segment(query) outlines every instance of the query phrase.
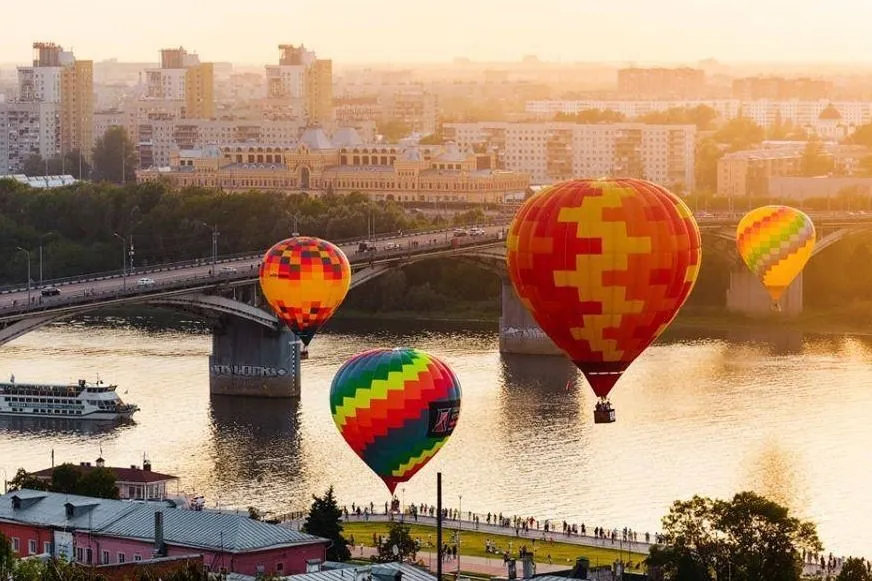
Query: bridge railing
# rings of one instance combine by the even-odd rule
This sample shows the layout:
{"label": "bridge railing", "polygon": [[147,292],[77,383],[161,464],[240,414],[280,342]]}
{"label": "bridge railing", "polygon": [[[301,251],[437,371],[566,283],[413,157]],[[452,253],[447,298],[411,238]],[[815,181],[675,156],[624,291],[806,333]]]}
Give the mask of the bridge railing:
{"label": "bridge railing", "polygon": [[[138,267],[128,270],[126,274],[120,269],[83,275],[43,280],[40,285],[31,284],[31,291],[39,292],[39,288],[50,286],[60,287],[75,284],[138,276],[187,268],[211,265],[212,261],[210,256],[186,260]],[[435,229],[425,228],[408,231],[384,233],[370,236],[336,240],[331,242],[341,247],[367,242],[386,241],[430,234],[442,234],[452,232],[456,227]],[[265,250],[256,252],[251,251],[219,256],[214,263],[221,264],[246,260],[255,260],[261,258]],[[16,292],[22,292],[27,290],[27,282],[0,286],[0,295]],[[487,221],[481,225],[491,226],[508,224],[508,220],[496,219]]]}
{"label": "bridge railing", "polygon": [[[107,289],[86,288],[81,291],[52,297],[42,297],[38,291],[33,291],[30,300],[14,301],[10,304],[0,306],[0,319],[14,320],[20,315],[31,315],[71,307],[79,307],[90,304],[99,304],[139,296],[146,297],[160,295],[176,290],[189,290],[201,287],[209,287],[222,283],[229,283],[252,280],[257,277],[257,270],[253,266],[249,269],[226,272],[217,271],[190,276],[184,278],[155,281],[151,284],[139,286],[134,279],[126,281],[126,286]],[[355,266],[364,265],[430,253],[435,251],[495,244],[503,239],[502,230],[498,233],[479,236],[466,236],[458,238],[445,238],[438,236],[431,240],[368,253],[353,254],[349,256],[349,261]]]}

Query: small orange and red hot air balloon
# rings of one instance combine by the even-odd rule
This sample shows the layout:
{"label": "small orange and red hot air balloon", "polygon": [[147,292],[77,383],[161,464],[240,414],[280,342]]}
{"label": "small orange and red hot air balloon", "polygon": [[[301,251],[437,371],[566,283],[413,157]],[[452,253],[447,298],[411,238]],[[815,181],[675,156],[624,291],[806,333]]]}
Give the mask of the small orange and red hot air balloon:
{"label": "small orange and red hot air balloon", "polygon": [[316,332],[333,314],[343,301],[350,287],[351,271],[349,262],[342,250],[329,242],[315,237],[299,236],[278,242],[267,251],[260,266],[259,275],[261,288],[265,297],[277,316],[302,342],[304,346],[301,354],[305,359],[307,347]]}
{"label": "small orange and red hot air balloon", "polygon": [[517,294],[541,328],[580,369],[599,399],[594,416],[597,423],[614,421],[614,411],[606,397],[629,365],[665,330],[692,291],[700,266],[700,233],[691,212],[679,198],[661,186],[642,180],[630,179],[569,180],[544,189],[526,201],[512,222],[507,241],[507,268]]}

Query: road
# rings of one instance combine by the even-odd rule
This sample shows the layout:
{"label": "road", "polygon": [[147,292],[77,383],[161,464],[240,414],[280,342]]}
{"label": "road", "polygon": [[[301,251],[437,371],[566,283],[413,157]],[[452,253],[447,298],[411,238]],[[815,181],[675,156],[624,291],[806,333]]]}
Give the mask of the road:
{"label": "road", "polygon": [[[109,276],[94,275],[92,279],[80,280],[56,285],[62,294],[52,297],[42,297],[39,290],[34,285],[29,292],[25,289],[0,294],[0,315],[5,310],[14,312],[29,303],[43,307],[61,306],[71,302],[80,302],[84,300],[115,299],[120,294],[124,296],[146,294],[168,289],[190,280],[193,288],[198,280],[206,286],[221,280],[238,280],[256,277],[262,254],[234,259],[219,259],[219,263],[215,265],[217,275],[212,275],[213,265],[208,263],[171,269],[157,270],[161,267],[135,269],[133,273],[125,277],[119,275]],[[380,238],[374,242],[378,252],[366,256],[376,258],[411,247],[415,242],[420,247],[436,244],[444,245],[449,243],[453,235],[453,229],[414,234]],[[357,254],[359,242],[338,245],[354,264],[362,258]],[[482,226],[486,236],[495,236],[505,229],[505,225]],[[138,281],[144,277],[154,281],[153,286],[140,286]],[[476,238],[467,236],[460,239],[466,242]]]}

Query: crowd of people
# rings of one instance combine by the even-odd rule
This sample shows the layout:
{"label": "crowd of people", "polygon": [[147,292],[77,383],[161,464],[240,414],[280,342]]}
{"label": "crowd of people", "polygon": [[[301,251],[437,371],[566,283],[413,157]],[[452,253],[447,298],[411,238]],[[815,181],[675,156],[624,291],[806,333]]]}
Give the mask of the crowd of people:
{"label": "crowd of people", "polygon": [[[442,520],[467,521],[473,529],[480,529],[483,523],[489,526],[513,531],[516,537],[529,537],[536,533],[541,533],[541,539],[554,542],[554,535],[561,534],[566,537],[590,537],[614,544],[625,543],[643,543],[648,544],[661,542],[661,534],[641,533],[628,527],[608,529],[602,526],[596,526],[591,529],[584,523],[570,523],[565,520],[557,521],[512,515],[507,515],[501,512],[491,512],[480,514],[469,511],[462,513],[458,508],[442,508]],[[435,518],[437,507],[426,503],[415,503],[403,506],[395,496],[390,502],[385,502],[382,513],[390,518],[405,515],[417,522],[419,516]],[[350,508],[343,506],[343,515],[346,520],[353,519],[369,520],[371,516],[376,514],[374,502],[367,505],[352,503]]]}

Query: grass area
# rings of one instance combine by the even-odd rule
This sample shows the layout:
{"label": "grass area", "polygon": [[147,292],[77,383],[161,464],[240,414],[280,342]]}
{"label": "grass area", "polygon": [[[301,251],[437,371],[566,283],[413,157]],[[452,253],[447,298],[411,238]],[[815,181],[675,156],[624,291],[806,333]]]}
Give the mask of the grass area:
{"label": "grass area", "polygon": [[[620,558],[621,552],[616,549],[599,548],[559,542],[544,542],[538,539],[534,545],[531,538],[498,535],[465,529],[461,533],[460,551],[462,555],[491,558],[495,564],[501,561],[501,556],[485,553],[485,540],[489,539],[494,542],[499,550],[508,550],[510,541],[513,554],[517,556],[518,549],[522,544],[534,552],[534,560],[538,563],[547,563],[547,557],[550,553],[553,564],[564,564],[568,567],[573,566],[577,557],[584,557],[589,559],[591,567],[609,564]],[[389,522],[366,522],[352,521],[343,523],[345,538],[353,535],[356,543],[366,546],[373,546],[372,535],[387,535]],[[412,538],[421,538],[423,551],[433,550],[428,544],[435,546],[436,531],[434,526],[406,522],[410,526]],[[455,528],[447,527],[443,529],[443,543],[453,543]],[[639,553],[628,554],[624,549],[623,560],[631,559],[633,563],[642,561],[647,555]],[[463,523],[468,527],[470,523]]]}

